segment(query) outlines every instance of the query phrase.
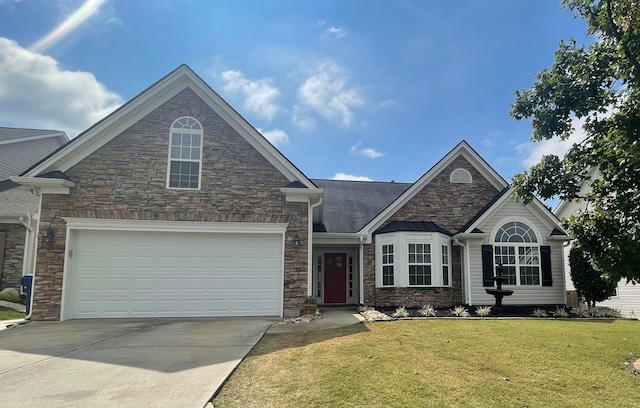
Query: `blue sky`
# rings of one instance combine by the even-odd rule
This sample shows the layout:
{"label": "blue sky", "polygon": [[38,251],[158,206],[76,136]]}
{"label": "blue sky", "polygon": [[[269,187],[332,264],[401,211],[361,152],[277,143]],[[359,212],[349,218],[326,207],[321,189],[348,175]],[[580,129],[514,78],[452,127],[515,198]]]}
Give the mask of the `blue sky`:
{"label": "blue sky", "polygon": [[465,139],[507,180],[536,161],[544,152],[561,152],[581,136],[579,131],[569,142],[530,143],[530,124],[514,120],[508,114],[516,90],[531,87],[538,72],[552,65],[559,40],[572,37],[585,42],[585,25],[553,0],[471,0],[467,1],[373,0],[173,1],[165,0],[0,0],[0,126],[60,129],[73,137],[184,62],[189,65],[310,178],[364,178],[375,180],[413,182],[461,140]]}

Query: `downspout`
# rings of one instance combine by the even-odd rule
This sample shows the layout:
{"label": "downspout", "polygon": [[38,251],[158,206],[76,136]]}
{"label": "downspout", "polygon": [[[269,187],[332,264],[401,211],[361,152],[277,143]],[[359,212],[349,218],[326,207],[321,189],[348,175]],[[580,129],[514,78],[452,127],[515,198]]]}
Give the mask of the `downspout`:
{"label": "downspout", "polygon": [[322,204],[323,200],[323,196],[320,197],[317,203],[311,204],[311,200],[309,200],[308,221],[308,291],[307,296],[313,296],[313,247],[312,243],[313,229],[313,210],[317,207]]}
{"label": "downspout", "polygon": [[467,245],[460,242],[458,238],[455,238],[454,241],[455,244],[462,247],[464,250],[464,274],[463,272],[464,279],[463,284],[464,282],[464,289],[466,300],[469,306],[472,306],[471,297],[470,271],[468,247]]}
{"label": "downspout", "polygon": [[[26,275],[30,259],[30,254],[31,242],[34,230],[30,225],[31,220],[33,219],[31,213],[27,213],[26,217],[18,217],[20,223],[26,228],[25,235],[25,246],[23,258],[22,276]],[[30,222],[25,222],[25,218],[29,221]]]}
{"label": "downspout", "polygon": [[36,274],[38,247],[39,240],[37,239],[37,235],[40,230],[40,223],[42,208],[42,193],[39,191],[31,190],[38,194],[39,198],[38,211],[38,215],[36,225],[36,232],[35,237],[34,248],[33,252],[35,256],[33,263],[32,270],[32,285],[30,301],[30,314],[25,316],[25,320],[30,320],[33,312],[34,294],[35,290],[36,278]]}
{"label": "downspout", "polygon": [[364,304],[364,268],[363,261],[364,263],[363,245],[364,237],[360,235],[359,252],[359,304]]}

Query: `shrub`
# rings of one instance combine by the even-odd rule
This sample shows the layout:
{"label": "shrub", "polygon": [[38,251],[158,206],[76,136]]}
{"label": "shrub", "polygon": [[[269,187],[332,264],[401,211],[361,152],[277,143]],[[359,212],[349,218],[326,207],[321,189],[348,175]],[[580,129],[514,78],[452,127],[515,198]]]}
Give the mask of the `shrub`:
{"label": "shrub", "polygon": [[590,313],[589,309],[582,307],[576,307],[578,308],[573,308],[571,309],[571,313],[577,316],[577,317],[584,318],[590,317]]}
{"label": "shrub", "polygon": [[477,315],[483,317],[489,316],[491,312],[492,307],[490,306],[480,306],[476,308],[475,313]]}
{"label": "shrub", "polygon": [[404,307],[399,307],[393,312],[392,317],[397,318],[404,318],[409,316],[409,313],[405,307],[403,306]]}
{"label": "shrub", "polygon": [[545,318],[549,316],[546,310],[537,308],[533,311],[532,315],[535,317],[541,318]]}
{"label": "shrub", "polygon": [[556,307],[556,310],[552,312],[553,316],[559,318],[567,318],[569,317],[569,313],[567,311],[564,307]]}
{"label": "shrub", "polygon": [[418,312],[421,316],[428,317],[436,317],[436,312],[433,306],[431,305],[423,305],[419,310],[418,308]]}
{"label": "shrub", "polygon": [[469,317],[470,315],[468,311],[465,307],[461,305],[456,307],[452,310],[449,310],[449,312],[452,316],[461,317]]}
{"label": "shrub", "polygon": [[590,315],[594,317],[613,318],[622,318],[622,314],[620,310],[607,307],[596,307],[589,310]]}

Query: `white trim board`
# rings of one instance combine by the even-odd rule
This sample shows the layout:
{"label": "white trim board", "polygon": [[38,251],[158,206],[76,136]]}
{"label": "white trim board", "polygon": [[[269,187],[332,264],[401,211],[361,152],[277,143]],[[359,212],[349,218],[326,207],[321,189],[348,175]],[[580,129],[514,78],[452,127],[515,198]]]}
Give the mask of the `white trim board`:
{"label": "white trim board", "polygon": [[182,232],[217,233],[268,233],[266,234],[278,233],[285,234],[288,224],[285,223],[220,222],[171,221],[139,220],[122,220],[62,217],[69,229],[108,230],[149,231]]}

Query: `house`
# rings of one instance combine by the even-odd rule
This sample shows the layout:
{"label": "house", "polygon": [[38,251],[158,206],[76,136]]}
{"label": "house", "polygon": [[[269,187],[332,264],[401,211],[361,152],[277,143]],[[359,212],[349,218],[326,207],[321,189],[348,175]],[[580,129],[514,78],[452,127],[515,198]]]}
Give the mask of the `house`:
{"label": "house", "polygon": [[[640,285],[635,285],[628,283],[623,278],[618,284],[615,292],[611,297],[604,301],[598,305],[619,309],[623,315],[627,317],[640,319]],[[577,215],[588,208],[587,202],[583,200],[563,200],[556,208],[554,212],[560,219],[567,218],[573,215]],[[577,299],[577,294],[571,278],[571,270],[569,262],[569,254],[571,247],[570,242],[567,242],[563,249],[563,263],[568,297]],[[579,195],[582,196],[590,191],[589,181],[585,180],[582,184],[579,191]],[[590,180],[598,179],[599,175],[597,168],[591,168],[588,174]]]}
{"label": "house", "polygon": [[8,179],[12,176],[17,176],[67,142],[68,138],[64,132],[57,131],[0,127],[0,291],[9,288],[20,289],[20,280],[23,275],[32,272],[34,253],[34,240],[39,204],[39,196],[29,188],[19,185]]}
{"label": "house", "polygon": [[562,264],[562,244],[567,238],[555,216],[537,201],[525,206],[512,200],[510,186],[464,141],[460,143],[413,184],[310,180],[187,66],[182,65],[156,83],[13,181],[40,191],[42,196],[32,318],[40,320],[109,317],[234,316],[289,316],[299,314],[302,302],[311,295],[321,304],[416,305],[494,304],[484,290],[493,285],[494,264],[503,263],[515,292],[504,304],[565,304],[565,291]]}

